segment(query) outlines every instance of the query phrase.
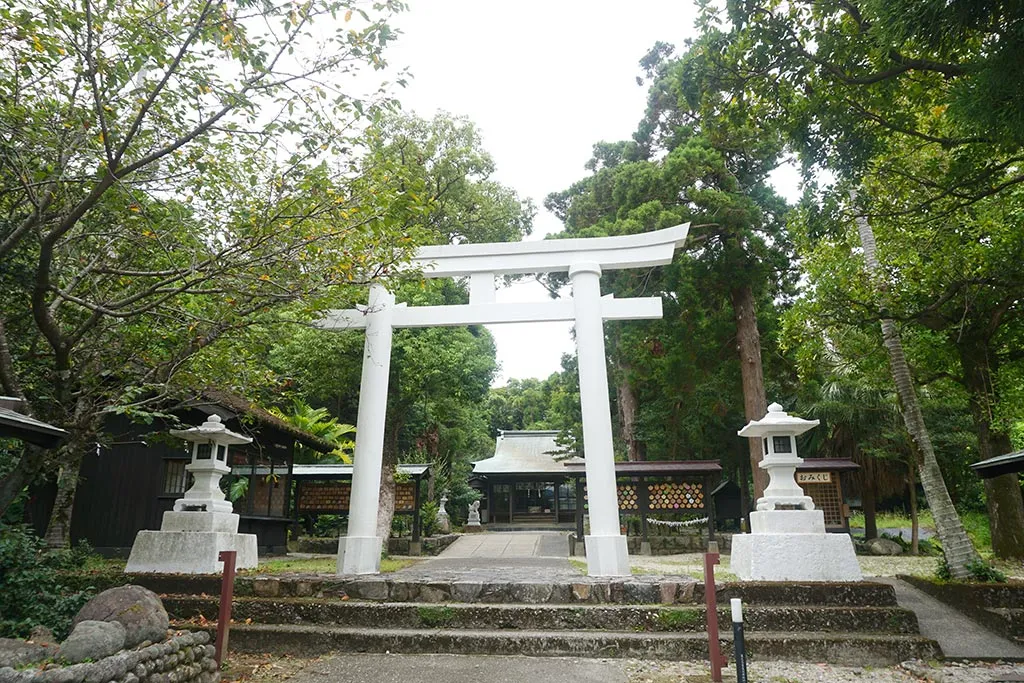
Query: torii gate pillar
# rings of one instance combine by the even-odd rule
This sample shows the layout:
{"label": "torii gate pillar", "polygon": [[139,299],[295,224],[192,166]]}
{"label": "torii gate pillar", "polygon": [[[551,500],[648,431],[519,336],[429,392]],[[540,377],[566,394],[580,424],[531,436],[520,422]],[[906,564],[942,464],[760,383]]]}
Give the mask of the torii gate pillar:
{"label": "torii gate pillar", "polygon": [[363,360],[357,418],[357,437],[353,461],[359,463],[353,471],[347,536],[340,537],[337,570],[339,574],[362,574],[379,572],[383,538],[377,536],[377,524],[388,389],[393,330],[394,295],[386,290],[381,284],[373,283],[370,288],[367,310]]}
{"label": "torii gate pillar", "polygon": [[586,477],[589,504],[590,534],[585,537],[588,573],[594,576],[630,576],[626,537],[620,533],[618,502],[613,452],[612,431],[600,291],[601,267],[595,263],[575,263],[569,271],[573,292]]}
{"label": "torii gate pillar", "polygon": [[[392,335],[394,327],[450,326],[571,320],[576,324],[584,450],[591,533],[585,539],[590,576],[629,576],[627,541],[620,531],[603,326],[604,320],[658,319],[662,316],[661,297],[617,299],[599,295],[601,270],[646,267],[671,263],[675,249],[685,242],[689,224],[635,235],[517,243],[447,245],[421,248],[414,260],[426,277],[470,277],[470,304],[415,307],[395,306],[394,297],[380,284],[371,285],[369,303],[365,309],[330,312],[320,326],[329,329],[366,328],[366,335],[358,414],[348,535],[339,541],[338,574],[378,574],[383,539],[376,534]],[[495,303],[495,276],[568,271],[573,291],[572,301],[562,299],[544,303]]]}

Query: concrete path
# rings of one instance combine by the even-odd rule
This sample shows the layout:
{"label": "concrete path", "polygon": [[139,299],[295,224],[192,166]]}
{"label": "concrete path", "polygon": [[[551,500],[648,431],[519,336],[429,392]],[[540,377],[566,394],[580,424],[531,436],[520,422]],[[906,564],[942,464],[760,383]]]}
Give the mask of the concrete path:
{"label": "concrete path", "polygon": [[472,582],[503,581],[528,583],[578,579],[582,574],[568,562],[568,542],[565,534],[557,532],[486,532],[477,534],[464,535],[435,558],[430,558],[398,571],[392,576],[405,580],[432,581],[468,581]]}
{"label": "concrete path", "polygon": [[521,683],[525,681],[586,681],[590,683],[626,683],[628,679],[623,660],[603,660],[568,658],[448,655],[401,655],[354,654],[333,656],[311,663],[289,679],[293,683],[412,683],[425,681],[451,683]]}
{"label": "concrete path", "polygon": [[516,559],[539,557],[568,557],[568,543],[566,534],[558,532],[484,532],[484,533],[464,535],[438,555],[440,559],[468,558],[485,559],[509,558]]}
{"label": "concrete path", "polygon": [[1003,638],[978,624],[960,612],[935,599],[906,582],[893,578],[878,577],[873,580],[893,585],[899,606],[913,611],[917,615],[921,634],[938,642],[945,656],[951,659],[980,660],[992,660],[1006,658],[1024,660],[1024,648]]}

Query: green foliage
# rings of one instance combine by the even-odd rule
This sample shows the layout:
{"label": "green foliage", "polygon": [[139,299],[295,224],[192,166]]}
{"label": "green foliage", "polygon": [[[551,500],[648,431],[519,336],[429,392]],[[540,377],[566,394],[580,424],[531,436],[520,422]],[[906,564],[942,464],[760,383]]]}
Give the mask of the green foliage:
{"label": "green foliage", "polygon": [[298,397],[292,400],[291,410],[286,413],[277,408],[271,408],[269,412],[283,419],[295,427],[337,446],[333,452],[325,454],[299,442],[295,442],[295,463],[304,463],[321,461],[326,458],[332,461],[351,463],[351,453],[354,448],[354,442],[349,435],[355,433],[355,426],[339,423],[337,419],[331,416],[326,408],[314,408]]}
{"label": "green foliage", "polygon": [[421,530],[423,536],[430,536],[434,534],[437,529],[437,517],[439,509],[438,503],[434,501],[426,501],[421,508]]}
{"label": "green foliage", "polygon": [[[982,583],[1004,583],[1008,580],[1006,574],[982,559],[976,559],[968,563],[967,568],[971,577],[971,580]],[[935,574],[936,578],[942,581],[952,581],[953,577],[945,558],[941,558],[938,563]]]}
{"label": "green foliage", "polygon": [[688,630],[695,625],[701,622],[703,618],[701,611],[697,609],[673,608],[660,609],[657,613],[657,619],[661,628],[665,630],[674,630],[683,631]]}
{"label": "green foliage", "polygon": [[60,640],[67,635],[71,620],[92,594],[92,589],[76,590],[67,587],[61,575],[62,571],[81,568],[91,551],[86,547],[60,551],[47,551],[42,540],[27,527],[18,525],[2,525],[0,529],[0,637],[26,637],[34,626],[43,626],[50,629]]}
{"label": "green foliage", "polygon": [[430,628],[439,628],[451,625],[457,620],[457,613],[453,608],[444,606],[421,606],[417,608],[417,614],[423,626]]}
{"label": "green foliage", "polygon": [[248,493],[249,483],[249,477],[234,477],[229,486],[227,497],[231,502],[236,502],[245,499]]}

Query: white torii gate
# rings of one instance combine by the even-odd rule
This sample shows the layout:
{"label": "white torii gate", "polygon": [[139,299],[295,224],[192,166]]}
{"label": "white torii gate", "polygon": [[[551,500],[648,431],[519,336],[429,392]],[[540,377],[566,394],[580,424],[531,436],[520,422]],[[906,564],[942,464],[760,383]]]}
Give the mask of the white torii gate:
{"label": "white torii gate", "polygon": [[[419,249],[413,263],[422,269],[424,277],[470,277],[470,304],[412,307],[395,304],[394,296],[379,284],[371,285],[366,308],[331,311],[319,326],[329,329],[365,328],[366,334],[357,418],[353,476],[347,536],[339,539],[338,574],[378,574],[383,540],[376,531],[393,328],[557,321],[574,321],[576,333],[586,476],[591,533],[585,538],[588,573],[592,576],[626,576],[630,574],[626,539],[620,532],[603,327],[603,320],[656,319],[662,317],[661,297],[616,299],[611,295],[601,298],[599,279],[602,271],[668,264],[687,237],[689,223],[653,232],[624,236],[525,242],[432,246]],[[572,285],[573,297],[549,302],[497,303],[495,299],[495,275],[567,272]]]}

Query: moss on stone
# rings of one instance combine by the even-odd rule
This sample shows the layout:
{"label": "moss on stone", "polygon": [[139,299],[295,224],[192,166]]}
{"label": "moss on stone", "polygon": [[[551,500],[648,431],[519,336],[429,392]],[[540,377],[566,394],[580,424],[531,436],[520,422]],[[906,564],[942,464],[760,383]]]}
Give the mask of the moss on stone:
{"label": "moss on stone", "polygon": [[457,615],[455,610],[450,607],[421,606],[416,609],[420,620],[424,626],[431,627],[441,627],[449,625],[455,621]]}
{"label": "moss on stone", "polygon": [[657,619],[660,626],[666,630],[686,630],[700,622],[702,616],[700,611],[695,609],[660,609],[657,614]]}

